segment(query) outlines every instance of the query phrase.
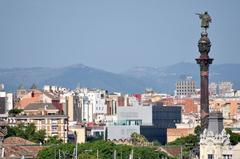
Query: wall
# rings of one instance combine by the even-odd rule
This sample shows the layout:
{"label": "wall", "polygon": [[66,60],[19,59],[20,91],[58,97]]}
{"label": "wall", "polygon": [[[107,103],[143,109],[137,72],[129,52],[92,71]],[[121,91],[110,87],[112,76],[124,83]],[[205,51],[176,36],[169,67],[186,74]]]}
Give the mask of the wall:
{"label": "wall", "polygon": [[138,106],[128,107],[118,107],[117,110],[117,119],[118,121],[131,120],[142,120],[142,125],[152,125],[152,107],[150,106],[144,106],[136,105]]}
{"label": "wall", "polygon": [[116,139],[114,140],[125,139],[129,139],[131,138],[131,134],[134,132],[138,133],[139,135],[140,133],[140,126],[134,125],[114,125],[112,126],[108,126],[107,129],[107,139],[113,140]]}

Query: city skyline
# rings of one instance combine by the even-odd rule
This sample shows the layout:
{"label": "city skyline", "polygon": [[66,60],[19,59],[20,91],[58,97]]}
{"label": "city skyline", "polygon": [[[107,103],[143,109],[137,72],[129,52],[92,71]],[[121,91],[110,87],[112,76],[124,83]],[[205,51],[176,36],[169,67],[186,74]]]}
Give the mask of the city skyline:
{"label": "city skyline", "polygon": [[1,57],[0,80],[0,158],[36,158],[40,159],[65,158],[80,159],[84,158],[99,159],[135,158],[158,159],[167,158],[175,159],[179,158],[190,159],[235,159],[240,157],[240,70],[238,41],[240,21],[237,20],[240,12],[240,4],[237,0],[229,2],[219,2],[215,0],[208,2],[198,1],[190,2],[186,0],[179,1],[139,0],[123,0],[119,1],[107,0],[80,1],[48,0],[37,1],[29,0],[16,1],[12,0],[2,0],[0,4],[0,53]]}
{"label": "city skyline", "polygon": [[113,72],[122,72],[132,67],[143,66],[159,67],[173,64],[181,62],[189,62],[194,63],[194,59],[198,56],[197,46],[197,42],[201,32],[199,20],[195,13],[207,10],[212,17],[213,20],[208,31],[213,45],[210,56],[215,58],[214,64],[233,63],[239,63],[239,55],[238,40],[239,34],[238,30],[240,22],[236,20],[240,11],[240,6],[238,1],[224,2],[213,1],[209,2],[170,1],[166,2],[161,1],[151,1],[149,4],[144,1],[105,1],[101,2],[97,1],[86,2],[82,1],[72,1],[67,3],[63,1],[27,1],[0,1],[0,29],[2,33],[0,37],[1,44],[0,50],[2,58],[1,68],[24,67],[62,67],[81,63],[85,65],[102,69]]}

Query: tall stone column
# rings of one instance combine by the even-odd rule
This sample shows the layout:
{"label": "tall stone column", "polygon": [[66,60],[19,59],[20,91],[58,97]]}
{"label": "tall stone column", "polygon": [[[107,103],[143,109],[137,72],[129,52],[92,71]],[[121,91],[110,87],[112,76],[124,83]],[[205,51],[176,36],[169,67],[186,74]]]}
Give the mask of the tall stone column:
{"label": "tall stone column", "polygon": [[199,58],[196,59],[197,64],[199,64],[200,68],[200,78],[201,82],[200,83],[201,95],[200,99],[201,111],[201,130],[203,133],[204,129],[206,129],[208,128],[208,124],[209,108],[209,86],[208,88],[209,82],[209,65],[212,64],[213,58],[209,58],[208,54],[209,54],[211,46],[211,42],[208,37],[208,33],[207,32],[203,32],[202,34],[201,32],[201,37],[198,42],[198,46],[200,54],[201,54]]}

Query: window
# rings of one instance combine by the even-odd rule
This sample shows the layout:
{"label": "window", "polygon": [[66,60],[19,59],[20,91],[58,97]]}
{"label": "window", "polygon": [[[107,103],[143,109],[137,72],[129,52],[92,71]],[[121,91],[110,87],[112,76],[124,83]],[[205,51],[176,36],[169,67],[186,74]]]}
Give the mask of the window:
{"label": "window", "polygon": [[58,125],[52,125],[52,132],[56,132],[58,128]]}
{"label": "window", "polygon": [[240,113],[240,106],[239,104],[237,109],[238,113]]}
{"label": "window", "polygon": [[232,159],[232,155],[228,154],[224,154],[223,157],[223,159]]}
{"label": "window", "polygon": [[58,120],[54,119],[52,119],[52,124],[57,124],[58,122]]}
{"label": "window", "polygon": [[208,154],[208,159],[214,159],[213,154]]}

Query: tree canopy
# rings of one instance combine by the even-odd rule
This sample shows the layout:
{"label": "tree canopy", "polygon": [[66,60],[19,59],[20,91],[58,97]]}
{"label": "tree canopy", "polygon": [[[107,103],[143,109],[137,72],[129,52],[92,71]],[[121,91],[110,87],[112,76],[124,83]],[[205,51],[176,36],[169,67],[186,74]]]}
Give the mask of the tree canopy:
{"label": "tree canopy", "polygon": [[[143,147],[124,145],[117,145],[109,141],[99,140],[97,141],[89,142],[82,144],[78,144],[78,159],[92,159],[96,158],[98,151],[98,158],[101,159],[113,158],[114,151],[116,151],[116,157],[117,159],[124,158],[128,158],[132,151],[134,155],[134,159],[142,158],[143,159],[159,159],[162,157],[168,157],[168,159],[171,159],[171,157],[167,156],[167,154],[163,152],[157,151],[153,148],[149,147]],[[59,145],[52,145],[42,150],[38,153],[38,159],[51,159],[55,157],[56,154],[57,156],[60,151],[60,155],[67,154],[72,157],[74,153],[74,149],[75,145],[73,144],[61,144]]]}
{"label": "tree canopy", "polygon": [[6,137],[9,137],[14,136],[23,138],[31,141],[37,143],[43,143],[45,138],[46,132],[45,134],[45,130],[41,130],[37,131],[35,126],[34,123],[31,123],[26,125],[22,123],[12,127],[8,126],[8,128],[7,126],[8,132]]}
{"label": "tree canopy", "polygon": [[23,109],[19,109],[15,108],[10,110],[9,109],[8,114],[11,116],[16,116],[16,115],[21,113],[22,111],[23,113]]}
{"label": "tree canopy", "polygon": [[240,135],[236,133],[233,133],[231,129],[227,128],[225,129],[226,131],[226,133],[230,135],[230,139],[231,145],[235,145],[239,143],[240,141]]}
{"label": "tree canopy", "polygon": [[45,143],[46,145],[59,144],[63,143],[63,140],[58,138],[58,136],[49,136],[46,142]]}
{"label": "tree canopy", "polygon": [[200,130],[201,132],[200,126],[197,126],[194,130],[194,134],[190,134],[190,135],[179,138],[178,138],[174,141],[167,144],[170,145],[176,145],[183,146],[183,155],[184,157],[188,157],[191,151],[194,151],[199,144],[200,138]]}
{"label": "tree canopy", "polygon": [[135,132],[131,134],[132,143],[135,145],[143,145],[147,143],[148,141],[144,136]]}

